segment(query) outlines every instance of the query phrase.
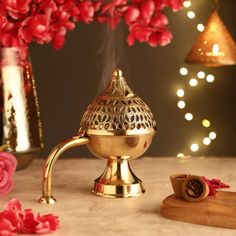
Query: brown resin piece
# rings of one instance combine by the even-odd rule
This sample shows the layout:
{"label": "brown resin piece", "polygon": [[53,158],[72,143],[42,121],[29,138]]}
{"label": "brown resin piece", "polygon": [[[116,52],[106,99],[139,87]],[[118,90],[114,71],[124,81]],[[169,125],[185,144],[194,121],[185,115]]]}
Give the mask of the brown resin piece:
{"label": "brown resin piece", "polygon": [[199,176],[188,176],[183,182],[181,187],[181,191],[182,195],[187,201],[194,202],[199,202],[207,197],[209,193],[209,188],[206,182]]}
{"label": "brown resin piece", "polygon": [[189,176],[188,174],[174,174],[176,175],[171,175],[170,178],[171,182],[174,192],[177,197],[182,197],[182,189],[181,191],[182,185],[184,182]]}

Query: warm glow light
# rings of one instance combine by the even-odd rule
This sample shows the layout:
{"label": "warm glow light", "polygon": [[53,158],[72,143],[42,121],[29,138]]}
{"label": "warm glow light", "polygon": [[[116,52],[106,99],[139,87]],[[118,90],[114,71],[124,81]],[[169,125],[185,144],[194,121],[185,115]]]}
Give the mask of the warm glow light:
{"label": "warm glow light", "polygon": [[184,154],[183,153],[179,153],[178,152],[177,157],[182,158],[184,157]]}
{"label": "warm glow light", "polygon": [[193,87],[197,86],[198,82],[197,79],[193,78],[189,81],[189,85]]}
{"label": "warm glow light", "polygon": [[183,6],[187,8],[191,6],[191,1],[184,1],[183,4]]}
{"label": "warm glow light", "polygon": [[183,102],[182,100],[178,102],[177,106],[181,109],[185,108],[186,105],[184,101]]}
{"label": "warm glow light", "polygon": [[192,11],[188,11],[187,14],[188,18],[192,19],[195,18],[195,13]]}
{"label": "warm glow light", "polygon": [[188,72],[187,68],[183,67],[181,68],[180,69],[179,73],[184,76],[188,74]]}
{"label": "warm glow light", "polygon": [[210,121],[206,119],[205,119],[202,121],[202,125],[207,128],[210,127]]}
{"label": "warm glow light", "polygon": [[215,78],[212,74],[209,74],[209,76],[208,74],[206,78],[207,82],[211,83],[212,82],[216,79]]}
{"label": "warm glow light", "polygon": [[218,56],[219,52],[219,45],[217,44],[213,44],[212,51],[212,56]]}
{"label": "warm glow light", "polygon": [[178,89],[176,93],[178,97],[183,97],[185,93],[183,89]]}
{"label": "warm glow light", "polygon": [[204,25],[200,23],[197,25],[197,29],[199,32],[203,32],[205,27],[204,26]]}
{"label": "warm glow light", "polygon": [[197,152],[199,149],[199,145],[195,143],[193,144],[192,144],[190,148],[192,150],[190,151]]}
{"label": "warm glow light", "polygon": [[192,113],[186,113],[185,115],[185,119],[189,121],[190,121],[194,118],[193,117]]}
{"label": "warm glow light", "polygon": [[203,144],[206,145],[210,145],[211,141],[212,140],[208,137],[205,137],[203,140]]}
{"label": "warm glow light", "polygon": [[205,73],[203,71],[199,71],[197,74],[197,77],[200,79],[204,79],[205,77]]}
{"label": "warm glow light", "polygon": [[209,134],[209,138],[212,140],[216,139],[216,133],[214,132],[210,132]]}

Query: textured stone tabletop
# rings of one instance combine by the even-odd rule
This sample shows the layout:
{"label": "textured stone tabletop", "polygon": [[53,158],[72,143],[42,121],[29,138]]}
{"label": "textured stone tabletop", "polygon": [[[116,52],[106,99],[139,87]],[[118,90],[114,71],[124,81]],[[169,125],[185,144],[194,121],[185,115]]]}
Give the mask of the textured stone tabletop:
{"label": "textured stone tabletop", "polygon": [[186,235],[191,236],[205,235],[210,236],[236,236],[236,230],[234,230],[197,225],[169,220],[162,217],[159,212],[160,207],[163,199],[172,193],[169,176],[176,173],[188,173],[200,175],[205,175],[211,178],[217,177],[231,185],[230,191],[236,191],[236,158],[208,158],[192,158],[185,161],[181,161],[176,158],[141,158],[131,162],[131,166],[137,176],[143,180],[144,186],[147,192],[142,196],[137,198],[123,199],[106,199],[94,196],[90,191],[92,187],[94,179],[99,176],[105,167],[105,161],[96,159],[61,159],[56,162],[53,179],[53,192],[58,202],[54,205],[40,205],[36,200],[41,194],[42,164],[43,166],[43,160],[35,160],[28,169],[16,173],[15,180],[15,187],[12,193],[5,197],[0,197],[0,205],[3,206],[6,202],[12,198],[17,198],[22,201],[24,208],[33,208],[36,212],[47,213],[52,212],[59,216],[61,222],[59,231],[49,235],[56,236],[72,236],[95,235],[116,236],[120,235],[125,236],[152,236],[156,235],[161,236],[182,236]]}

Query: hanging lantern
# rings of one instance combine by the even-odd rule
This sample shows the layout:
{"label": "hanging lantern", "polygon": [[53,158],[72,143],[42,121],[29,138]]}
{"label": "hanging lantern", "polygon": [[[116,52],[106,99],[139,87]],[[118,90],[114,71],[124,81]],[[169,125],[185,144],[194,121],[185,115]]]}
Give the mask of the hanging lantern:
{"label": "hanging lantern", "polygon": [[195,42],[185,60],[185,62],[192,64],[202,64],[211,67],[229,65],[236,65],[236,46],[235,42],[221,19],[216,10],[214,10],[209,17],[206,23],[204,31],[199,34]]}

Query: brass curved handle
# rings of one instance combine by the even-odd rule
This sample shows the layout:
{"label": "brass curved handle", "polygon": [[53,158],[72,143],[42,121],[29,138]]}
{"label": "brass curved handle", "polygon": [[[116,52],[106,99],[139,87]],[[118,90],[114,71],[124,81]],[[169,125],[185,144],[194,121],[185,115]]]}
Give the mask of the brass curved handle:
{"label": "brass curved handle", "polygon": [[45,163],[43,175],[42,195],[39,200],[40,203],[47,204],[52,204],[56,202],[56,200],[52,195],[52,171],[55,163],[62,153],[71,148],[77,146],[83,145],[89,143],[89,138],[85,137],[79,135],[74,137],[59,144],[52,150],[47,159]]}

